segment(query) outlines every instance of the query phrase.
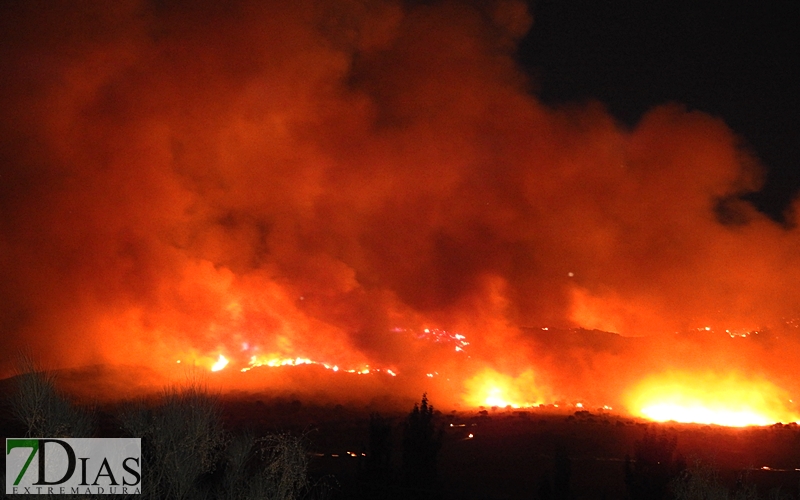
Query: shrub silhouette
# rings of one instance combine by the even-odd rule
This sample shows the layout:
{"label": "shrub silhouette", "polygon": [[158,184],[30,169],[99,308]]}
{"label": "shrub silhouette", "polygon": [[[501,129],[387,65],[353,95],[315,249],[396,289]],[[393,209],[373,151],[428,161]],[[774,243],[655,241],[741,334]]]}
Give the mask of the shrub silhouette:
{"label": "shrub silhouette", "polygon": [[142,437],[143,471],[143,498],[180,499],[211,497],[221,499],[263,499],[288,500],[299,498],[309,491],[307,453],[300,439],[286,434],[271,435],[257,439],[249,434],[232,437],[222,428],[219,400],[196,382],[179,389],[169,389],[163,393],[161,403],[152,408],[140,402],[129,406],[121,417],[123,428],[133,437]]}
{"label": "shrub silhouette", "polygon": [[85,438],[92,437],[94,430],[94,422],[91,414],[75,406],[57,390],[55,373],[39,368],[31,356],[22,354],[17,357],[17,390],[11,395],[10,406],[13,416],[26,427],[26,437],[64,437]]}
{"label": "shrub silhouette", "polygon": [[567,500],[571,498],[570,488],[571,470],[571,461],[568,456],[567,451],[564,445],[560,443],[556,445],[553,464],[555,468],[551,471],[545,471],[540,477],[537,494],[539,500]]}
{"label": "shrub silhouette", "polygon": [[416,404],[406,419],[403,430],[403,438],[402,463],[404,479],[409,486],[422,490],[431,490],[435,488],[437,476],[437,456],[441,447],[443,432],[443,428],[435,426],[434,417],[434,407],[428,403],[427,394],[423,394],[421,403]]}
{"label": "shrub silhouette", "polygon": [[695,460],[691,465],[670,483],[671,498],[675,500],[693,500],[697,499],[708,500],[757,500],[759,496],[754,485],[747,483],[741,482],[732,490],[726,487],[720,479],[718,471],[710,465],[699,460]]}
{"label": "shrub silhouette", "polygon": [[[183,387],[164,390],[157,402],[148,404],[141,400],[127,403],[117,418],[124,434],[142,439],[142,492],[137,498],[167,500],[199,499],[240,500],[257,499],[290,500],[324,494],[324,484],[310,485],[308,478],[308,454],[301,439],[285,434],[276,434],[257,439],[249,434],[233,437],[222,426],[220,403],[217,397],[208,393],[205,387],[195,381]],[[28,437],[90,437],[93,433],[93,422],[89,415],[74,405],[56,389],[54,373],[38,369],[30,356],[21,356],[19,363],[18,388],[10,399],[11,413],[25,426]]]}
{"label": "shrub silhouette", "polygon": [[196,497],[199,493],[196,488],[200,480],[204,475],[213,473],[227,443],[227,437],[221,426],[218,400],[209,394],[196,382],[182,388],[164,390],[160,404],[152,408],[140,402],[128,406],[121,416],[122,428],[132,436],[142,438],[143,472],[143,496],[154,498],[181,498]]}

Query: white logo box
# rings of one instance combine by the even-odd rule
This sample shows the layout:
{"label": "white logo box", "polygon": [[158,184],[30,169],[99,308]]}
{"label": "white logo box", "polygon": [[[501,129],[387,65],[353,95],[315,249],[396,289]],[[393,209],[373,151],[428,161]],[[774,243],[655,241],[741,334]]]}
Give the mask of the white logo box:
{"label": "white logo box", "polygon": [[6,438],[6,494],[139,494],[141,490],[141,473],[142,467],[140,438]]}

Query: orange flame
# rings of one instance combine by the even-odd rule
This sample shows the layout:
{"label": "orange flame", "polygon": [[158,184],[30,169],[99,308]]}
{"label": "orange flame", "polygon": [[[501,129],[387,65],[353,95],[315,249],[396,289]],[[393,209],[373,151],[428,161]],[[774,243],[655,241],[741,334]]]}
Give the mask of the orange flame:
{"label": "orange flame", "polygon": [[242,372],[247,372],[253,368],[262,366],[273,367],[311,365],[318,365],[334,372],[342,372],[360,374],[368,374],[376,372],[383,372],[393,377],[398,374],[391,369],[372,368],[368,365],[358,368],[343,368],[336,364],[332,364],[313,360],[309,358],[297,357],[282,357],[278,356],[268,357],[264,357],[252,356],[247,367],[241,369]]}
{"label": "orange flame", "polygon": [[463,400],[470,406],[486,406],[511,407],[515,408],[535,406],[541,403],[541,388],[536,386],[533,370],[527,370],[518,376],[514,377],[502,374],[492,369],[487,368],[472,378],[466,381],[465,386],[467,390]]}
{"label": "orange flame", "polygon": [[227,358],[221,354],[220,353],[218,360],[212,365],[211,370],[213,372],[219,371],[223,369],[227,366],[229,362]]}
{"label": "orange flame", "polygon": [[628,407],[635,414],[654,421],[670,421],[740,427],[756,425],[768,425],[779,422],[794,422],[798,420],[798,415],[787,393],[770,382],[762,379],[751,379],[732,373],[722,376],[710,372],[701,374],[681,372],[677,373],[671,372],[647,378],[632,391],[628,398]]}

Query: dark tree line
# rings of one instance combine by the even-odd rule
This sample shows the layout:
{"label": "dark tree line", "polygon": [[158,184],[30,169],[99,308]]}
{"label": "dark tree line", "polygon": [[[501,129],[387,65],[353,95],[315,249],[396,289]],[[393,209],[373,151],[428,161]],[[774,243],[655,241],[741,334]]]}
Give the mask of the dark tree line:
{"label": "dark tree line", "polygon": [[677,437],[668,435],[664,433],[658,434],[647,430],[641,441],[636,442],[633,457],[626,456],[625,465],[625,481],[629,496],[631,500],[659,500],[665,498],[669,491],[670,483],[686,469],[686,464],[683,458],[676,453],[677,443]]}
{"label": "dark tree line", "polygon": [[361,472],[365,487],[363,492],[367,497],[382,498],[435,498],[439,489],[438,485],[437,462],[438,454],[441,447],[444,429],[442,425],[437,423],[434,408],[427,399],[427,395],[423,394],[421,402],[416,404],[401,424],[402,438],[400,473],[396,478],[392,472],[392,455],[393,451],[392,436],[393,424],[376,412],[370,416],[369,431],[369,439],[366,456],[362,462]]}

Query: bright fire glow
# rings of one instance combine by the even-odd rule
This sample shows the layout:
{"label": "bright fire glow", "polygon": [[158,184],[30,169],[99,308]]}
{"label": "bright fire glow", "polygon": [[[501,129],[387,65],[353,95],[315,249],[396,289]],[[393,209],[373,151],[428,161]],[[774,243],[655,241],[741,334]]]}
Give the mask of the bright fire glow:
{"label": "bright fire glow", "polygon": [[466,403],[473,406],[486,406],[511,407],[515,408],[535,406],[541,402],[540,389],[536,386],[533,372],[529,369],[517,377],[508,376],[491,369],[486,369],[465,383],[466,393],[464,398]]}
{"label": "bright fire glow", "polygon": [[673,421],[691,423],[701,423],[710,424],[714,423],[722,425],[740,427],[752,425],[767,425],[775,423],[764,415],[748,410],[730,410],[723,408],[710,408],[700,405],[656,404],[642,409],[642,414],[651,420],[660,421]]}
{"label": "bright fire glow", "polygon": [[668,373],[648,378],[640,383],[628,399],[628,406],[633,413],[654,421],[673,421],[685,423],[713,424],[737,427],[756,425],[768,425],[779,422],[793,422],[798,420],[798,415],[787,394],[775,385],[763,379],[747,379],[735,374],[724,376],[711,373],[700,374],[678,373]]}
{"label": "bright fire glow", "polygon": [[223,369],[227,366],[229,362],[227,358],[221,354],[220,354],[218,359],[213,365],[210,370],[213,372],[219,371]]}

